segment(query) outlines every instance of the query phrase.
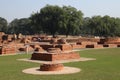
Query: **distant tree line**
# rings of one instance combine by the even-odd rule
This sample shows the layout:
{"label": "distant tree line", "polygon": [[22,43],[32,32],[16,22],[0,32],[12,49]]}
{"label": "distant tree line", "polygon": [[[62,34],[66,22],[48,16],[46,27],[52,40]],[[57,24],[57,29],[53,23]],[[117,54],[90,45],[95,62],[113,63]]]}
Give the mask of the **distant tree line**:
{"label": "distant tree line", "polygon": [[102,17],[100,16],[86,17],[84,19],[83,14],[83,13],[75,8],[70,6],[65,6],[61,7],[57,6],[47,5],[46,6],[42,8],[39,12],[34,13],[28,18],[15,19],[8,24],[7,20],[1,17],[0,18],[0,31],[11,34],[15,33],[16,34],[21,33],[25,35],[42,34],[49,34],[54,36],[60,34],[68,36],[69,35],[74,35],[91,36],[98,36],[109,37],[113,37],[120,36],[120,18],[111,17],[107,15]]}

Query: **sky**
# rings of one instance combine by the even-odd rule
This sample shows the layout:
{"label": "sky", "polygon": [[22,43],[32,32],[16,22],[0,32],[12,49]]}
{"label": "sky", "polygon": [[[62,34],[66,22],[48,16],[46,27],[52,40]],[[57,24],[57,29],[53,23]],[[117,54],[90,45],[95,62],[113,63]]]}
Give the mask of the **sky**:
{"label": "sky", "polygon": [[68,6],[69,6],[69,5],[78,9],[79,10],[81,10],[84,15],[84,17],[91,17],[97,15],[102,15],[100,16],[108,15],[112,17],[120,17],[120,0],[0,0],[0,17],[4,18],[9,22],[10,22],[16,18],[20,19],[21,18],[26,18],[30,16],[33,12],[36,13],[34,12],[41,11],[39,10],[47,5],[47,4],[52,5],[57,5],[62,7],[63,5]]}

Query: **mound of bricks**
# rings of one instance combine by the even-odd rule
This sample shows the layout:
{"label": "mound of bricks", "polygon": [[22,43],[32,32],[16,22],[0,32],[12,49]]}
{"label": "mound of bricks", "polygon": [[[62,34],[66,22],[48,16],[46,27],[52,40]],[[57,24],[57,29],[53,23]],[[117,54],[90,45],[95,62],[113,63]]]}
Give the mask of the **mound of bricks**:
{"label": "mound of bricks", "polygon": [[63,69],[64,68],[63,64],[57,63],[55,64],[44,64],[40,65],[40,71],[59,71]]}

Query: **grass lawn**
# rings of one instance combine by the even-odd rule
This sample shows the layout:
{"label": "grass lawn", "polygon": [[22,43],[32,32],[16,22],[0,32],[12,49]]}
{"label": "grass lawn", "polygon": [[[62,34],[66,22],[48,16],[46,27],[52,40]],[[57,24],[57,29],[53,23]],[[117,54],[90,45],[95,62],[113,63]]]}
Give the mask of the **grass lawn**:
{"label": "grass lawn", "polygon": [[120,80],[120,48],[111,48],[107,49],[95,49],[83,51],[80,51],[80,55],[83,57],[95,58],[97,59],[93,61],[77,62],[66,63],[63,65],[67,66],[76,67],[82,69],[82,71],[78,73],[73,74],[57,75],[45,75],[47,76],[41,75],[33,75],[22,73],[22,70],[27,68],[38,67],[39,65],[38,63],[34,63],[21,61],[17,61],[17,59],[26,58],[30,58],[31,56],[31,54],[22,54],[16,55],[4,56],[0,56],[0,80]]}

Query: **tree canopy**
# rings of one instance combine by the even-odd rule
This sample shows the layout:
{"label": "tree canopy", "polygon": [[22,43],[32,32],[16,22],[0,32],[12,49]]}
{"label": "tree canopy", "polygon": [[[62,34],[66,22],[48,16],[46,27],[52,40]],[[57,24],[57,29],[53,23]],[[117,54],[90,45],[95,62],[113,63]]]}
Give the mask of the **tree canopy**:
{"label": "tree canopy", "polygon": [[1,17],[0,18],[0,31],[5,32],[7,31],[7,24],[8,24],[6,19],[5,19]]}
{"label": "tree canopy", "polygon": [[[36,21],[32,20],[33,23],[35,23],[35,25],[40,25],[38,26],[43,28],[42,29],[45,33],[49,33],[53,35],[53,37],[54,37],[56,33],[60,33],[68,35],[71,34],[77,33],[79,30],[79,28],[82,24],[83,14],[82,12],[77,10],[76,8],[69,6],[62,6],[64,7],[54,6],[49,5],[45,6],[45,7],[41,9],[39,13],[35,13],[35,14],[31,16],[31,19],[36,19],[34,20]],[[35,18],[33,17],[38,16]]]}

